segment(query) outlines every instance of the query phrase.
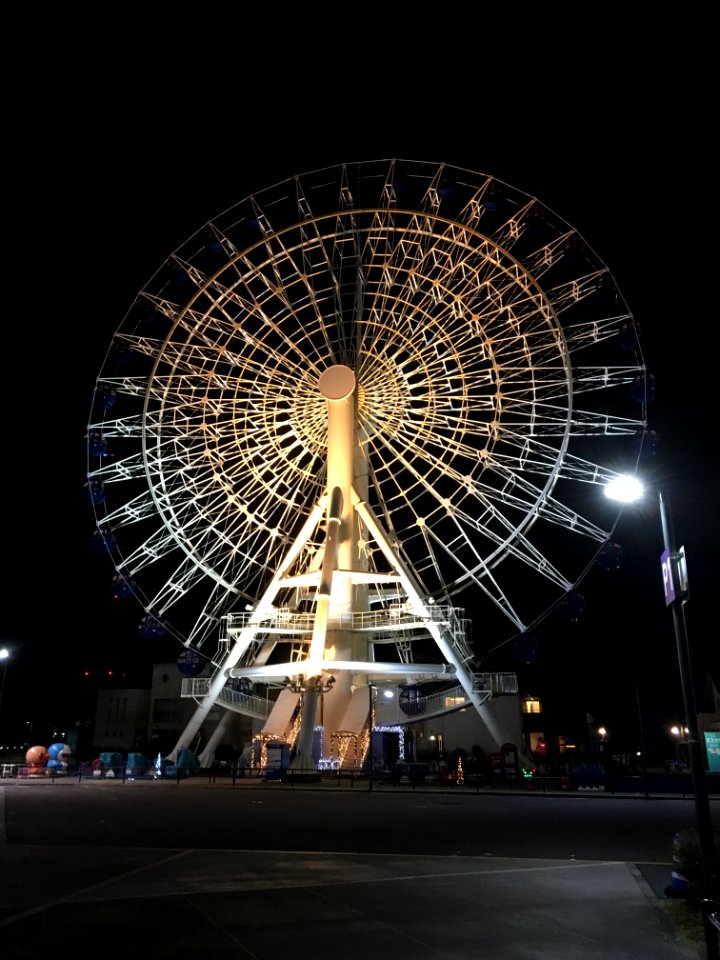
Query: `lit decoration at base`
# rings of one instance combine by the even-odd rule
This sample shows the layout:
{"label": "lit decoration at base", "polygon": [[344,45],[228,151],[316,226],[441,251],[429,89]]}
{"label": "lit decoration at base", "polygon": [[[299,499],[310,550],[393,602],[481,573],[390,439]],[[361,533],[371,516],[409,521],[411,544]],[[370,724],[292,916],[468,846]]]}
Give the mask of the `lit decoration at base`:
{"label": "lit decoration at base", "polygon": [[398,759],[403,760],[405,759],[405,730],[402,726],[394,725],[381,725],[374,728],[374,732],[389,733],[397,734],[398,738]]}
{"label": "lit decoration at base", "polygon": [[253,737],[252,744],[253,744],[252,759],[249,767],[262,770],[267,768],[267,744],[270,742],[282,742],[282,738],[270,733],[259,733]]}
{"label": "lit decoration at base", "polygon": [[[332,769],[337,769],[346,765],[346,761],[349,761],[351,766],[358,767],[358,735],[350,731],[339,731],[331,735],[331,755],[327,759]],[[367,735],[362,740],[367,741]]]}
{"label": "lit decoration at base", "polygon": [[329,771],[334,772],[340,769],[341,765],[340,761],[336,758],[330,757],[323,757],[318,762],[318,770],[323,771]]}

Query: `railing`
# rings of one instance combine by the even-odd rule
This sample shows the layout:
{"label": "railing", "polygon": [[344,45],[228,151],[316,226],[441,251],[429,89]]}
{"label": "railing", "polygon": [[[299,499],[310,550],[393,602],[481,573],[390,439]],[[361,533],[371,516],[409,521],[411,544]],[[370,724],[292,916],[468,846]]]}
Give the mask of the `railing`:
{"label": "railing", "polygon": [[[469,699],[463,687],[458,685],[418,698],[413,705],[413,714],[408,720],[453,712],[469,703]],[[274,701],[224,687],[221,691],[219,700],[231,709],[249,716],[264,720],[268,718],[274,705]],[[484,702],[497,695],[516,694],[518,690],[517,675],[509,673],[478,673],[472,675],[474,692],[483,698]],[[212,678],[191,678],[182,680],[181,697],[186,698],[201,699],[208,694]]]}
{"label": "railing", "polygon": [[[465,706],[469,703],[469,699],[464,689],[460,685],[419,698],[413,702],[412,714],[408,717],[409,721],[452,712]],[[491,691],[477,691],[483,698],[483,702],[491,697]]]}
{"label": "railing", "polygon": [[[327,628],[363,632],[373,632],[384,635],[404,634],[406,640],[412,639],[409,634],[419,629],[427,631],[432,623],[441,626],[447,639],[457,654],[462,664],[471,669],[473,654],[469,633],[469,621],[464,618],[464,608],[430,604],[418,610],[405,603],[379,610],[350,612],[330,617]],[[229,641],[245,629],[250,629],[259,634],[311,635],[314,627],[315,615],[307,612],[297,613],[284,608],[276,608],[261,617],[251,612],[228,614],[223,617],[224,633],[223,640]],[[517,677],[513,674],[472,674],[477,691],[492,695],[517,693]],[[227,704],[256,716],[263,716],[261,712],[250,711],[247,704],[236,701],[231,703],[226,699]],[[399,650],[403,638],[395,639]],[[183,691],[183,696],[193,696],[197,694]]]}
{"label": "railing", "polygon": [[[234,785],[244,780],[258,782],[271,779],[292,785],[310,781],[334,781],[340,786],[371,782],[376,786],[442,788],[470,787],[480,790],[538,795],[546,793],[562,795],[581,792],[583,796],[598,797],[617,795],[641,800],[648,797],[692,797],[692,783],[681,775],[649,774],[645,777],[616,776],[607,778],[602,790],[583,789],[582,784],[574,783],[568,775],[553,774],[508,778],[466,769],[461,777],[451,772],[440,773],[433,771],[428,763],[401,764],[392,769],[374,770],[369,777],[367,767],[303,771],[278,771],[278,775],[270,776],[272,772],[260,767],[242,767],[230,764],[205,768],[168,766],[160,772],[156,771],[154,763],[149,758],[147,768],[129,768],[126,761],[117,765],[97,767],[96,763],[72,762],[65,768],[45,768],[39,771],[36,766],[22,763],[6,764],[6,780],[58,783],[70,781],[127,783],[140,780],[182,783],[204,780],[211,784],[223,782]],[[720,774],[708,774],[709,793],[713,800],[720,801]],[[716,905],[708,904],[711,922],[717,927],[718,917]]]}
{"label": "railing", "polygon": [[[463,608],[440,605],[429,605],[419,612],[403,605],[380,610],[345,613],[329,618],[328,628],[363,631],[395,629],[426,624],[430,622],[452,625],[455,632],[461,629]],[[275,609],[267,616],[257,619],[253,613],[226,614],[223,618],[226,634],[234,635],[247,628],[253,628],[258,632],[286,632],[303,633],[312,632],[315,620],[314,614],[293,612],[282,609]]]}
{"label": "railing", "polygon": [[490,689],[493,695],[513,695],[518,693],[518,681],[516,673],[480,673],[478,674],[472,674],[474,683],[478,684],[478,689]]}
{"label": "railing", "polygon": [[[219,700],[231,708],[258,719],[267,719],[274,705],[274,701],[237,691],[225,686],[220,693]],[[201,699],[208,694],[212,678],[191,678],[182,680],[181,691],[181,697]]]}

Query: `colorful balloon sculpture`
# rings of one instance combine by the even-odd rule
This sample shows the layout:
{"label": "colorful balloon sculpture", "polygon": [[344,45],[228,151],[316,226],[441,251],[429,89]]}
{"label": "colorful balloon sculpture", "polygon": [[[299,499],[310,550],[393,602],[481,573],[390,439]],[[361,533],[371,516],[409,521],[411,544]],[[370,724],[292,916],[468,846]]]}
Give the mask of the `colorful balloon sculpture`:
{"label": "colorful balloon sculpture", "polygon": [[36,745],[28,749],[26,753],[25,758],[28,769],[28,777],[41,777],[45,775],[46,771],[46,766],[49,759],[49,752],[44,746]]}
{"label": "colorful balloon sculpture", "polygon": [[72,751],[70,746],[64,743],[56,743],[51,745],[48,749],[49,758],[47,764],[47,769],[57,775],[66,775],[69,764],[72,759]]}

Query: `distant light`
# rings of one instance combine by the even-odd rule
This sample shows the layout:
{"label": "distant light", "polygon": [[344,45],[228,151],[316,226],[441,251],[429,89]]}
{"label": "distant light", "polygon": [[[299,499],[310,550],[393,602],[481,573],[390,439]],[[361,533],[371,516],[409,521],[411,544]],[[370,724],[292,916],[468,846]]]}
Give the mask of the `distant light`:
{"label": "distant light", "polygon": [[390,699],[394,697],[394,691],[389,689],[385,689],[383,692],[383,696],[388,699]]}
{"label": "distant light", "polygon": [[7,659],[10,655],[10,651],[6,648],[3,648],[1,649],[0,650],[0,659],[5,660],[3,659]]}
{"label": "distant light", "polygon": [[643,496],[644,490],[642,483],[635,477],[630,475],[620,475],[612,480],[605,486],[604,491],[605,495],[610,499],[625,502],[635,502]]}

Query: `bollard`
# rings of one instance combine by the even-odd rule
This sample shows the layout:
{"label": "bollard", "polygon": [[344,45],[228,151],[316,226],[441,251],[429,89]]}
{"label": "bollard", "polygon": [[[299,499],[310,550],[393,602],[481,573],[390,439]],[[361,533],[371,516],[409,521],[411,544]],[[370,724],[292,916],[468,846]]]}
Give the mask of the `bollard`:
{"label": "bollard", "polygon": [[689,895],[689,885],[687,880],[681,872],[679,856],[680,836],[677,832],[674,837],[672,866],[671,871],[671,883],[665,889],[665,896],[672,898],[687,898]]}

